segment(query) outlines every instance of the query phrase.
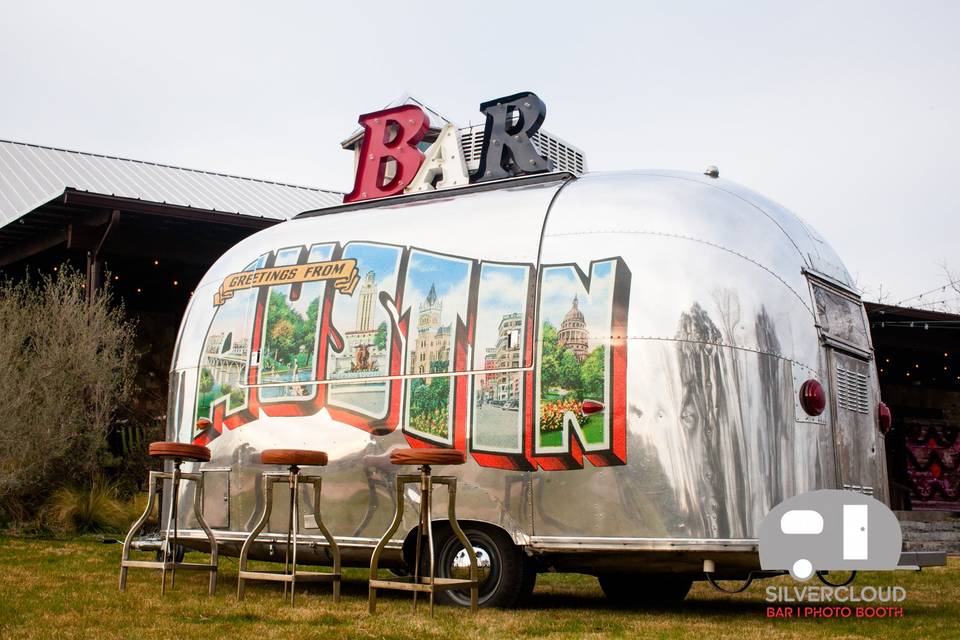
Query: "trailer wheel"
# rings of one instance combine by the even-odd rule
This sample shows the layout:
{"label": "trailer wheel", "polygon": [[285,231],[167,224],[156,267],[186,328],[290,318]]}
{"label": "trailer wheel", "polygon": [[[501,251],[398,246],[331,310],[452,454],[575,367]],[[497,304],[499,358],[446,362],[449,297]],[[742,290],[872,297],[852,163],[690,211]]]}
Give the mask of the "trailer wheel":
{"label": "trailer wheel", "polygon": [[675,574],[604,574],[597,577],[605,596],[612,605],[623,607],[640,607],[650,603],[663,602],[678,602],[683,600],[690,590],[693,582],[692,578]]}
{"label": "trailer wheel", "polygon": [[165,560],[168,561],[182,562],[186,551],[184,545],[176,545],[173,552],[168,548],[165,541],[161,544],[161,548],[156,550],[155,555],[156,562],[164,561],[164,555],[166,556]]}
{"label": "trailer wheel", "polygon": [[[473,545],[478,560],[480,581],[478,599],[479,605],[485,607],[515,607],[532,592],[536,577],[535,567],[527,560],[522,551],[505,532],[499,529],[467,524],[462,526],[464,533]],[[438,541],[436,568],[437,576],[448,578],[469,578],[469,560],[465,549],[449,528],[444,528],[442,538]],[[470,591],[450,590],[438,593],[438,601],[466,607],[470,605]]]}

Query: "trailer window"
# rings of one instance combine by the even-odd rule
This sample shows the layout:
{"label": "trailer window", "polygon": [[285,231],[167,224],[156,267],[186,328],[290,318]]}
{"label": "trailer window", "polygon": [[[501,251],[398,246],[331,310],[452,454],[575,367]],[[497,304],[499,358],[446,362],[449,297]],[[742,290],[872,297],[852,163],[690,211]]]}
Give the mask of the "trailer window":
{"label": "trailer window", "polygon": [[860,302],[838,292],[816,283],[812,284],[818,319],[823,332],[827,337],[857,348],[863,351],[869,351],[870,347],[867,329],[862,308]]}

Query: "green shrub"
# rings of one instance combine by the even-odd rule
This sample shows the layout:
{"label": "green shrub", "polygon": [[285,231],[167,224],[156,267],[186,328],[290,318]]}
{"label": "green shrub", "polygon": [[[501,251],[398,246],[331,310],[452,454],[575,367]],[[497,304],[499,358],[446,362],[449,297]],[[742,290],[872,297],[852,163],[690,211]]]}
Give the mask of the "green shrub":
{"label": "green shrub", "polygon": [[26,522],[34,518],[49,496],[61,486],[93,487],[107,452],[107,434],[119,408],[130,399],[133,392],[136,364],[133,324],[127,320],[122,307],[112,303],[109,288],[96,292],[89,301],[84,288],[85,277],[67,265],[54,274],[16,282],[0,281],[0,387],[4,396],[0,404],[0,521]]}
{"label": "green shrub", "polygon": [[119,499],[116,485],[98,476],[89,484],[81,487],[61,487],[54,492],[44,507],[41,520],[49,529],[67,533],[88,533],[115,532],[123,530],[128,524],[130,510],[124,502]]}

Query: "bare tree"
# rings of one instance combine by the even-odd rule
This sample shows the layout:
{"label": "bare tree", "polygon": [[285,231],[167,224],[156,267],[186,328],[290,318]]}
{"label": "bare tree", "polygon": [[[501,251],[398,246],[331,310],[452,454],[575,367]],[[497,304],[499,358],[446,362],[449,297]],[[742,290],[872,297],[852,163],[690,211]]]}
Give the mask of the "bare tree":
{"label": "bare tree", "polygon": [[960,312],[960,273],[952,270],[946,260],[937,263],[946,279],[946,283],[940,291],[935,291],[926,302],[922,303],[923,308],[927,308],[934,311],[940,311],[954,313]]}

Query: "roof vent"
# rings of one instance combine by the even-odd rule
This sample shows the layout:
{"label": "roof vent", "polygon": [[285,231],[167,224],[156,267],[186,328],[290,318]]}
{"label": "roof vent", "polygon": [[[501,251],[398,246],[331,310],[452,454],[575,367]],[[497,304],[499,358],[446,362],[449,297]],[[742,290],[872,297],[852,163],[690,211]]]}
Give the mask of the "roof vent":
{"label": "roof vent", "polygon": [[704,174],[712,178],[719,178],[719,168],[713,165],[709,165],[704,171]]}

